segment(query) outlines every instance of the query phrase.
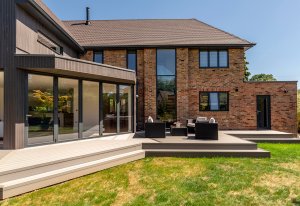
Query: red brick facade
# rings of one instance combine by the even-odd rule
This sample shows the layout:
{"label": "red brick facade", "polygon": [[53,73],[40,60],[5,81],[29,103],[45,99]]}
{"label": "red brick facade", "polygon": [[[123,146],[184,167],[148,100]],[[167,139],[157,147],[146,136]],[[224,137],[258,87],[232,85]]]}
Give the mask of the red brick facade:
{"label": "red brick facade", "polygon": [[[270,95],[271,99],[271,129],[274,130],[296,133],[297,129],[296,110],[296,98],[297,86],[296,82],[260,82],[252,83],[243,81],[244,73],[244,49],[229,49],[229,68],[213,68],[205,69],[199,68],[199,50],[195,48],[176,48],[176,57],[177,105],[177,120],[184,122],[188,118],[195,118],[199,116],[213,117],[218,121],[220,129],[257,129],[256,102],[256,95]],[[156,49],[151,48],[141,49],[137,51],[137,69],[138,93],[137,113],[138,127],[141,128],[145,120],[149,115],[156,119]],[[207,112],[199,111],[199,91],[223,91],[229,93],[229,111],[221,111]],[[126,50],[104,50],[104,63],[122,67],[126,67]],[[83,58],[88,60],[92,60],[92,56],[89,51]]]}

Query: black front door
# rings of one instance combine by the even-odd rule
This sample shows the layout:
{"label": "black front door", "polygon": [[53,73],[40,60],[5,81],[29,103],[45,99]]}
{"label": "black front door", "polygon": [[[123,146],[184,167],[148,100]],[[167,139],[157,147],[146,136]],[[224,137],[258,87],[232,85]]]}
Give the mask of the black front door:
{"label": "black front door", "polygon": [[270,100],[270,96],[268,95],[258,95],[257,98],[257,128],[260,129],[271,129],[271,113]]}

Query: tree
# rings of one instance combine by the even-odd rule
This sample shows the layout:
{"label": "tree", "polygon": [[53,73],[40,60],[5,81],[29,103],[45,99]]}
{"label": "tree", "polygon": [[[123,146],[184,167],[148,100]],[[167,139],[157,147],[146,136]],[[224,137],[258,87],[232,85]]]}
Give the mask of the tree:
{"label": "tree", "polygon": [[253,75],[250,79],[250,81],[277,81],[277,79],[271,74],[255,74],[257,75]]}
{"label": "tree", "polygon": [[249,62],[247,61],[246,56],[245,54],[244,57],[244,79],[245,81],[249,81],[249,78],[251,74],[248,67]]}

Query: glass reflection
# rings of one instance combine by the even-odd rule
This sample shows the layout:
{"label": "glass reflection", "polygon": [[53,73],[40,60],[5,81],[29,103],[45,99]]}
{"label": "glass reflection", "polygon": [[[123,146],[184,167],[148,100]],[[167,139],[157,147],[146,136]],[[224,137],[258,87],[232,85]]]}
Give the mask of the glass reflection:
{"label": "glass reflection", "polygon": [[94,137],[99,136],[99,87],[99,83],[97,82],[83,81],[83,133],[83,138]]}
{"label": "glass reflection", "polygon": [[116,85],[112,84],[108,84],[104,83],[103,86],[103,122],[104,126],[103,131],[103,135],[115,134],[117,131],[117,114],[116,95]]}
{"label": "glass reflection", "polygon": [[28,144],[35,144],[48,143],[53,142],[54,138],[53,133],[54,129],[53,128],[54,123],[53,118],[53,77],[48,76],[36,75],[28,74],[28,113],[26,116],[28,127]]}
{"label": "glass reflection", "polygon": [[120,132],[132,132],[132,97],[131,86],[120,85],[119,93],[120,97]]}
{"label": "glass reflection", "polygon": [[63,78],[59,78],[58,81],[58,117],[59,131],[58,140],[61,141],[71,140],[79,138],[78,133],[78,126],[79,122],[78,115],[78,80]]}

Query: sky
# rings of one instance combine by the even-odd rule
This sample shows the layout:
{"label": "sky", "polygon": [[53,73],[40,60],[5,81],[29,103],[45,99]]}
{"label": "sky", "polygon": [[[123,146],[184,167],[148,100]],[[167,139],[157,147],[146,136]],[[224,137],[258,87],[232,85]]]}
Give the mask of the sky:
{"label": "sky", "polygon": [[[195,18],[252,42],[257,44],[245,53],[249,64],[249,69],[252,74],[257,74],[262,73],[273,74],[279,80],[300,81],[300,0],[196,0],[44,0],[50,9],[62,20],[78,20],[85,19],[85,7],[91,7],[91,19],[98,19],[102,20],[113,19],[166,19]],[[297,87],[300,88],[300,82]]]}

